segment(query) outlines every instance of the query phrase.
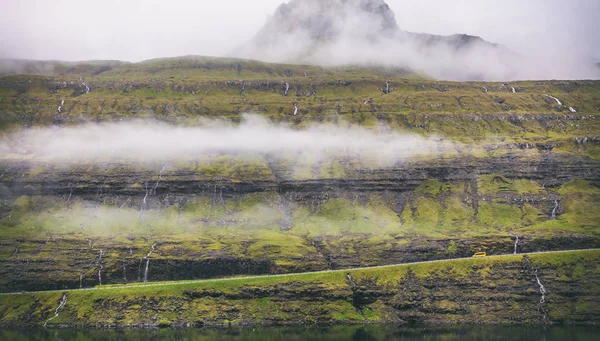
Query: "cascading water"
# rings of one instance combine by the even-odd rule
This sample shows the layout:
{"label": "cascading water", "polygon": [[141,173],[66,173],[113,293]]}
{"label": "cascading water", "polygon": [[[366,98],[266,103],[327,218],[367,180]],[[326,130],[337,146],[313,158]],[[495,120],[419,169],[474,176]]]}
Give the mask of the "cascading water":
{"label": "cascading water", "polygon": [[62,113],[62,108],[64,105],[64,99],[62,99],[60,105],[59,104],[57,111],[58,109],[58,113]]}
{"label": "cascading water", "polygon": [[555,205],[552,211],[551,218],[552,220],[556,220],[556,213],[559,206],[559,201],[557,200],[555,200]]}
{"label": "cascading water", "polygon": [[293,115],[296,116],[298,112],[298,109],[297,104],[294,104],[294,111]]}
{"label": "cascading water", "polygon": [[578,112],[572,107],[568,107],[569,111],[573,113],[574,113]]}
{"label": "cascading water", "polygon": [[146,259],[146,263],[144,273],[143,281],[146,282],[148,281],[148,272],[150,259],[149,258],[154,251],[157,244],[158,243],[154,243],[151,247],[151,249],[148,254],[143,258]]}
{"label": "cascading water", "polygon": [[557,103],[557,104],[562,106],[562,102],[557,98],[553,96],[549,95],[546,94],[547,97],[554,99]]}
{"label": "cascading water", "polygon": [[66,294],[64,294],[58,306],[55,310],[55,312],[54,316],[44,322],[43,326],[45,329],[48,323],[49,322],[55,318],[58,317],[59,311],[63,309],[67,302],[67,298]]}
{"label": "cascading water", "polygon": [[538,275],[536,269],[535,276],[536,280],[539,287],[539,291],[542,296],[540,301],[540,305],[541,304],[545,303],[545,296],[547,292]]}
{"label": "cascading water", "polygon": [[98,262],[98,275],[99,285],[102,285],[102,278],[101,274],[103,269],[103,267],[101,263],[102,256],[104,255],[103,250],[100,250],[100,252]]}
{"label": "cascading water", "polygon": [[346,276],[346,277],[348,281],[352,287],[356,287],[356,285],[351,276],[349,272]]}
{"label": "cascading water", "polygon": [[285,85],[285,89],[284,96],[287,96],[289,91],[290,87],[289,83],[286,82]]}
{"label": "cascading water", "polygon": [[146,181],[145,186],[145,195],[142,201],[142,203],[140,207],[139,220],[142,221],[143,221],[144,215],[147,205],[147,199],[150,193],[148,188],[148,184]]}
{"label": "cascading water", "polygon": [[386,87],[383,89],[381,89],[383,93],[387,95],[388,94],[391,92],[390,85],[390,83],[388,82],[386,82]]}
{"label": "cascading water", "polygon": [[516,93],[516,89],[513,87],[511,87],[513,93]]}
{"label": "cascading water", "polygon": [[514,247],[514,254],[517,254],[517,249],[519,241],[519,237],[517,235],[515,240]]}
{"label": "cascading water", "polygon": [[162,175],[169,165],[168,163],[165,163],[159,172],[158,177],[158,179],[151,192],[150,191],[150,195],[155,195],[156,193],[156,191],[159,185],[162,180]]}

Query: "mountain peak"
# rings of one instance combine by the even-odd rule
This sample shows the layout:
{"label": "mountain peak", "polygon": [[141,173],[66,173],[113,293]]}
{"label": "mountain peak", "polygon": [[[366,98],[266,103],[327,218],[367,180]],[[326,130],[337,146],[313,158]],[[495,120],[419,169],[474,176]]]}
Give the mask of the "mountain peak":
{"label": "mountain peak", "polygon": [[270,38],[268,32],[280,34],[298,34],[313,39],[335,39],[343,33],[351,32],[359,35],[378,34],[397,30],[398,26],[393,12],[383,0],[293,0],[279,6],[273,15],[258,36],[264,40]]}
{"label": "mountain peak", "polygon": [[234,56],[271,62],[304,63],[328,66],[335,65],[363,64],[401,67],[424,72],[438,78],[459,80],[470,79],[480,79],[482,74],[489,74],[490,65],[494,65],[492,79],[506,78],[512,69],[505,61],[495,62],[504,58],[505,51],[497,45],[488,42],[479,37],[462,34],[446,36],[407,32],[400,29],[393,11],[384,0],[292,0],[280,5],[262,28],[252,40],[234,52]]}

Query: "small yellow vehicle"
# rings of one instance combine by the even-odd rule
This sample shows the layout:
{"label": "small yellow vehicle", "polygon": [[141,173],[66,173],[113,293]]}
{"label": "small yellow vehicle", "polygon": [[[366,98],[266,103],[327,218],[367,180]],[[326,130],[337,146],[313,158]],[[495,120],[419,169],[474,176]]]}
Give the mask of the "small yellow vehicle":
{"label": "small yellow vehicle", "polygon": [[487,256],[486,252],[479,252],[475,253],[472,257],[474,258],[478,258],[485,257]]}

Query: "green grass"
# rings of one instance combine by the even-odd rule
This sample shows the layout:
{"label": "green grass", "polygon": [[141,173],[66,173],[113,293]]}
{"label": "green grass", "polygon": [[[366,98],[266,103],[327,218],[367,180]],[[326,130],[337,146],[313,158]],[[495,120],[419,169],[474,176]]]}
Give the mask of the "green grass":
{"label": "green grass", "polygon": [[[429,136],[440,136],[467,143],[498,140],[528,143],[559,142],[557,150],[583,154],[598,159],[598,146],[592,142],[580,147],[574,146],[573,138],[594,137],[599,129],[597,94],[600,89],[599,82],[581,82],[567,86],[559,82],[515,82],[521,92],[514,94],[498,83],[463,83],[435,81],[420,75],[376,68],[323,68],[314,66],[271,64],[249,61],[191,56],[187,57],[121,64],[101,62],[65,68],[54,65],[53,76],[17,75],[0,77],[0,109],[2,128],[8,130],[25,124],[48,125],[57,117],[57,105],[65,99],[65,111],[59,115],[72,124],[83,121],[112,120],[130,117],[156,118],[185,125],[195,125],[198,117],[218,118],[239,121],[241,114],[249,112],[266,116],[274,122],[285,122],[300,129],[312,122],[344,122],[374,129],[383,121],[396,131],[408,131]],[[79,77],[83,77],[92,90],[89,94],[81,95]],[[389,81],[395,90],[385,96],[379,89]],[[546,97],[548,92],[560,98],[565,106],[558,106]],[[323,172],[332,176],[344,176],[339,170],[324,168]],[[61,82],[74,83],[60,92],[52,93]],[[301,115],[292,118],[293,103],[298,103]],[[282,81],[290,84],[292,91],[284,97]],[[95,73],[103,63],[112,65],[106,72]],[[566,106],[575,106],[579,113],[570,116]],[[549,121],[544,118],[558,113]],[[373,103],[363,104],[369,97]],[[483,92],[483,85],[489,89],[488,93]],[[242,93],[244,81],[247,89]]]}
{"label": "green grass", "polygon": [[[270,321],[291,322],[300,315],[305,316],[308,322],[328,321],[337,322],[387,321],[385,301],[378,301],[364,306],[361,313],[351,303],[352,292],[344,271],[337,272],[255,278],[242,278],[208,282],[204,281],[184,284],[169,284],[153,287],[125,288],[106,288],[102,290],[65,292],[68,298],[67,305],[49,325],[76,324],[130,325],[136,323],[148,323],[160,326],[203,320],[212,323],[230,322],[237,323],[257,323]],[[402,284],[412,276],[422,283],[443,281],[454,283],[475,279],[483,289],[495,284],[486,279],[504,269],[523,264],[523,255],[501,257],[489,257],[482,259],[466,259],[348,271],[355,282],[362,286],[368,284],[383,292],[402,292]],[[41,323],[54,314],[53,310],[64,294],[59,292],[0,296],[1,324],[15,323],[21,316],[29,316],[27,323]],[[533,255],[527,256],[535,267],[539,269],[548,286],[554,288],[553,277],[566,273],[568,278],[586,284],[586,290],[593,290],[579,273],[599,262],[600,251],[579,252]],[[437,310],[452,312],[460,307],[454,300],[440,298],[430,302]],[[577,309],[580,313],[592,311],[587,298],[577,299]],[[245,297],[243,292],[262,292],[264,297]],[[280,299],[286,292],[296,295],[288,300]],[[554,303],[557,312],[565,304]],[[458,290],[454,296],[462,299]],[[506,310],[507,306],[501,305],[499,309]]]}

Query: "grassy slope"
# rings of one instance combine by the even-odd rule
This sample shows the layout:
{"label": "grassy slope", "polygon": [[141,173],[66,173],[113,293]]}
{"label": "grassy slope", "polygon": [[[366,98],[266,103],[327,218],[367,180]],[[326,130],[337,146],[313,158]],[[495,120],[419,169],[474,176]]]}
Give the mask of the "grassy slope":
{"label": "grassy slope", "polygon": [[[497,136],[530,140],[534,137],[585,136],[595,127],[595,120],[589,120],[594,125],[537,127],[535,121],[519,125],[498,121],[489,125],[484,122],[469,122],[468,116],[487,114],[525,115],[558,113],[569,114],[568,105],[587,115],[597,115],[600,111],[599,82],[570,82],[462,83],[436,81],[398,70],[353,67],[329,69],[311,66],[267,64],[259,62],[191,57],[125,64],[97,74],[91,66],[87,72],[84,66],[57,73],[57,77],[25,76],[9,76],[0,79],[0,112],[6,121],[18,123],[48,123],[54,121],[113,119],[121,117],[152,117],[191,124],[199,116],[234,118],[244,112],[254,112],[268,116],[275,121],[290,121],[294,102],[299,105],[301,116],[292,118],[295,125],[313,121],[345,121],[366,126],[375,126],[381,118],[387,119],[394,128],[407,128],[419,133],[478,139]],[[444,118],[435,118],[439,115],[467,115],[466,119],[453,117],[453,124],[448,124]],[[63,98],[66,104],[63,113],[59,115],[56,108]],[[85,95],[81,76],[92,90]],[[386,87],[386,82],[390,82],[391,92],[387,95],[381,90]],[[558,97],[563,102],[561,107],[547,95]],[[289,83],[291,91],[285,96],[285,83]],[[422,125],[424,119],[433,121]],[[370,97],[371,103],[363,104]]]}
{"label": "grassy slope", "polygon": [[[49,258],[57,261],[55,271],[72,280],[80,274],[94,278],[97,270],[93,260],[101,248],[105,250],[106,271],[118,270],[121,258],[141,259],[155,242],[159,243],[153,258],[170,259],[202,259],[221,254],[236,257],[273,260],[282,267],[309,266],[308,257],[312,257],[322,268],[326,266],[319,253],[326,251],[354,256],[359,264],[380,264],[390,262],[382,257],[382,250],[406,247],[418,239],[455,241],[433,252],[431,256],[444,257],[472,252],[464,246],[457,250],[456,241],[482,238],[504,240],[508,246],[515,235],[528,239],[544,239],[556,236],[598,236],[599,213],[595,207],[600,200],[600,189],[584,181],[572,181],[560,187],[546,191],[536,182],[520,180],[507,181],[500,184],[493,180],[494,176],[480,176],[479,194],[489,199],[480,202],[478,215],[474,215],[470,196],[464,196],[464,184],[441,183],[433,180],[424,182],[412,195],[411,203],[399,211],[385,194],[370,194],[362,203],[351,197],[333,197],[315,208],[308,203],[289,208],[290,230],[282,230],[281,225],[286,213],[280,203],[282,199],[275,193],[250,194],[227,200],[225,206],[211,197],[198,196],[181,207],[177,205],[145,212],[141,221],[138,207],[122,208],[106,205],[94,206],[77,199],[65,204],[65,198],[23,196],[14,203],[12,211],[0,221],[3,239],[7,241],[0,249],[2,258],[14,266],[27,261],[41,262]],[[560,199],[560,209],[556,220],[551,219],[552,203],[537,205],[532,202],[521,206],[505,199],[508,194],[519,198],[554,196]],[[74,250],[90,262],[74,265],[69,260]],[[477,248],[496,250],[497,245],[476,245]],[[324,240],[321,249],[315,247],[314,240]],[[77,270],[77,276],[69,274]]]}
{"label": "grassy slope", "polygon": [[[331,69],[309,66],[265,64],[260,62],[192,57],[129,64],[103,63],[53,65],[45,76],[9,76],[0,78],[0,113],[2,134],[28,126],[137,118],[153,118],[181,124],[196,125],[199,118],[221,118],[239,121],[243,112],[255,112],[281,124],[302,128],[316,122],[380,129],[380,122],[396,131],[408,131],[427,136],[441,136],[452,142],[468,144],[467,151],[458,147],[427,158],[474,156],[480,160],[509,154],[530,160],[540,160],[550,154],[600,159],[600,145],[596,142],[581,143],[582,138],[597,138],[600,130],[600,82],[568,82],[462,83],[437,81],[402,71],[355,67]],[[138,208],[143,195],[121,209],[107,197],[101,205],[73,197],[66,205],[67,196],[23,196],[7,204],[0,226],[3,241],[0,252],[5,263],[18,271],[31,261],[55,265],[56,278],[94,277],[97,270],[92,264],[100,248],[115,249],[105,256],[114,269],[131,246],[132,258],[141,259],[155,241],[160,243],[155,255],[165,259],[208,258],[212,255],[273,259],[279,265],[293,267],[307,262],[305,256],[313,257],[317,268],[327,266],[313,240],[323,240],[324,248],[370,264],[382,263],[381,250],[400,250],[414,239],[442,239],[449,243],[428,251],[440,257],[473,250],[461,248],[460,241],[490,236],[508,242],[516,235],[538,238],[579,235],[598,236],[598,187],[582,178],[550,189],[540,182],[492,175],[479,176],[476,187],[483,200],[474,214],[471,183],[443,183],[433,179],[423,182],[400,208],[385,194],[370,194],[359,200],[350,193],[342,193],[313,204],[301,203],[286,212],[277,193],[252,194],[225,200],[225,205],[206,194],[188,202],[148,211],[140,222]],[[193,170],[195,179],[234,182],[248,180],[275,180],[274,167],[287,179],[348,179],[360,170],[372,170],[368,160],[340,160],[314,165],[291,156],[273,167],[264,159],[243,160],[221,155],[197,162],[175,165],[176,170]],[[20,180],[31,181],[46,177],[51,181],[58,170],[42,165],[20,175]],[[146,181],[157,181],[157,173],[134,176],[129,186],[138,192]],[[142,165],[132,164],[116,171],[138,174],[154,171]],[[66,255],[76,250],[89,262],[74,265]],[[557,220],[550,219],[554,199],[561,199]],[[94,181],[95,168],[81,176],[83,181]],[[281,222],[290,214],[290,231],[282,231]],[[20,157],[1,155],[2,162],[21,161]],[[298,103],[301,115],[292,117],[293,103]],[[381,90],[388,81],[393,91],[386,95]],[[64,98],[66,108],[59,114],[56,108]],[[292,86],[289,95],[284,95],[286,81]],[[561,98],[561,107],[546,94]],[[84,95],[83,80],[92,90]],[[567,106],[573,106],[578,112],[572,115]],[[523,151],[514,146],[518,143],[526,145]],[[88,248],[88,239],[92,240],[96,248]],[[114,219],[100,219],[107,214]]]}
{"label": "grassy slope", "polygon": [[[532,323],[545,323],[540,312],[546,310],[548,321],[599,323],[600,319],[597,300],[599,287],[597,281],[600,252],[596,251],[549,254],[524,256],[495,257],[398,266],[387,268],[350,271],[354,286],[347,279],[345,272],[325,273],[251,279],[240,279],[143,288],[118,288],[94,291],[65,291],[68,301],[58,317],[50,321],[49,325],[140,325],[247,323],[299,323],[322,322],[351,323],[418,320],[427,322]],[[4,296],[0,296],[0,322],[5,325],[20,323],[41,324],[52,315],[64,293],[38,293]],[[535,270],[547,289],[546,303],[539,304],[540,297],[534,274]]]}

